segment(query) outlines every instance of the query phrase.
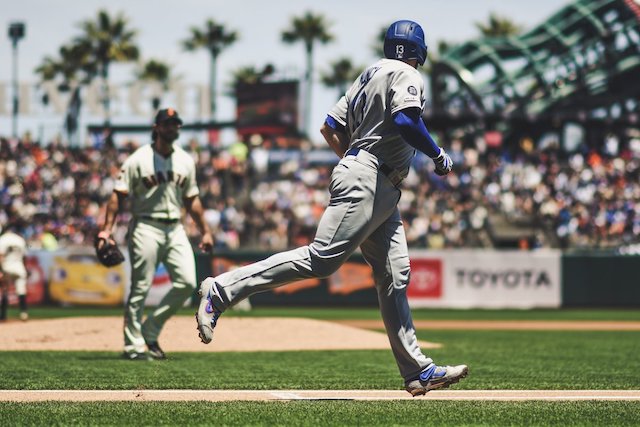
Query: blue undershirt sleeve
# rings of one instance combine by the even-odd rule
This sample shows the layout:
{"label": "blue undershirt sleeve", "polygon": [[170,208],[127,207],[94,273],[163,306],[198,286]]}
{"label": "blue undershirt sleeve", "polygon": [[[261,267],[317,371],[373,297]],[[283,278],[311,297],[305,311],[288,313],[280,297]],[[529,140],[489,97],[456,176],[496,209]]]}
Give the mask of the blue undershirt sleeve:
{"label": "blue undershirt sleeve", "polygon": [[416,108],[410,108],[399,111],[393,116],[395,124],[404,140],[413,147],[431,158],[437,158],[440,154],[440,148],[428,131],[421,117],[420,110]]}
{"label": "blue undershirt sleeve", "polygon": [[328,115],[326,116],[325,122],[328,126],[337,131],[340,132],[344,133],[345,131],[345,127],[343,126],[335,120],[332,116]]}

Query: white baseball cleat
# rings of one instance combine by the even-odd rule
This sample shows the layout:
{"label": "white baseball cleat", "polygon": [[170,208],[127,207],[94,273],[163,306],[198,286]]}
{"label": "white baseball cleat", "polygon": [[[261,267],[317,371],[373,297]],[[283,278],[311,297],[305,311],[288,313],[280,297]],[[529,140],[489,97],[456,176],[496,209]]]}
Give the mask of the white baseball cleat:
{"label": "white baseball cleat", "polygon": [[201,298],[198,310],[195,315],[200,338],[203,343],[207,344],[211,342],[213,337],[213,329],[215,328],[218,318],[222,313],[216,309],[211,300],[212,296],[216,296],[220,299],[215,282],[211,276],[202,282],[198,291],[198,294]]}
{"label": "white baseball cleat", "polygon": [[414,396],[424,395],[431,390],[447,388],[452,384],[456,383],[468,375],[468,368],[466,365],[448,366],[438,366],[432,363],[416,378],[406,383],[406,390]]}

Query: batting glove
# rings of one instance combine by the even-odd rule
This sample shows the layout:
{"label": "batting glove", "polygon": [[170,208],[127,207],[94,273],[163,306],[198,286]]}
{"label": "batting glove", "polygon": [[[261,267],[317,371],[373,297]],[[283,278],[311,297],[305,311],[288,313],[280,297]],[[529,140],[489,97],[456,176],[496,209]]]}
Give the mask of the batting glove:
{"label": "batting glove", "polygon": [[437,175],[442,176],[447,175],[452,169],[453,163],[450,157],[443,148],[440,148],[440,153],[437,157],[433,158],[435,165],[435,171]]}

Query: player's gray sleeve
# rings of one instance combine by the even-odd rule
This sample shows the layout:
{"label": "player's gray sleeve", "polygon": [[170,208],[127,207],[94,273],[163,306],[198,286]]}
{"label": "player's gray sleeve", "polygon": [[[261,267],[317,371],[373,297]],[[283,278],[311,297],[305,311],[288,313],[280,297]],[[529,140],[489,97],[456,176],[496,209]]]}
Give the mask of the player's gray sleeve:
{"label": "player's gray sleeve", "polygon": [[348,104],[346,98],[346,96],[342,96],[341,98],[334,106],[329,112],[328,115],[332,117],[341,125],[346,127],[347,114],[348,108]]}
{"label": "player's gray sleeve", "polygon": [[390,101],[391,116],[401,110],[409,108],[418,108],[422,111],[423,101],[424,83],[419,73],[413,69],[402,69],[395,72],[392,77],[389,88],[392,97]]}

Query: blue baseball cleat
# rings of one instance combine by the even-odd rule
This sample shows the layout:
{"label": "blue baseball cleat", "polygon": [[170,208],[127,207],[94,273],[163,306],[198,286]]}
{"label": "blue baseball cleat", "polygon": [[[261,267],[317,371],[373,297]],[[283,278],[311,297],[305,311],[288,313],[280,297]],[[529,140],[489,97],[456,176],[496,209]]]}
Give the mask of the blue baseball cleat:
{"label": "blue baseball cleat", "polygon": [[456,383],[468,375],[468,368],[466,365],[448,366],[438,366],[432,363],[426,369],[422,371],[418,377],[406,383],[406,390],[414,396],[424,395],[431,390],[447,388],[452,384]]}
{"label": "blue baseball cleat", "polygon": [[211,342],[213,337],[213,330],[221,313],[212,303],[212,296],[216,296],[220,298],[215,282],[210,276],[202,282],[198,291],[198,294],[201,298],[198,310],[195,315],[200,338],[203,343],[207,344]]}

